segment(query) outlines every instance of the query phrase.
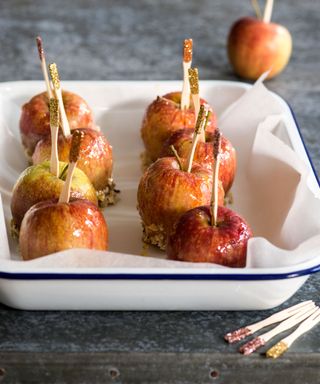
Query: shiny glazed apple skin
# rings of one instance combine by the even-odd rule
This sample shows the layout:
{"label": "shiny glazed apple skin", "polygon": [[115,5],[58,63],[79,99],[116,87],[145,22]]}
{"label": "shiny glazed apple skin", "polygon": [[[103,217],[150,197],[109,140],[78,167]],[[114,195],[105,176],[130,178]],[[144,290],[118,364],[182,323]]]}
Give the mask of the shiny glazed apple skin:
{"label": "shiny glazed apple skin", "polygon": [[[23,145],[26,151],[27,156],[32,156],[35,147],[38,141],[50,134],[49,107],[49,101],[46,91],[35,96],[29,101],[22,106],[22,111],[20,119],[20,132]],[[83,98],[71,92],[66,91],[62,91],[63,102],[71,130],[86,127],[95,129],[92,112],[90,108]]]}
{"label": "shiny glazed apple skin", "polygon": [[257,19],[249,17],[245,17],[235,22],[229,33],[227,45],[229,60],[235,71],[239,76],[247,79],[256,80],[263,73],[269,70],[268,79],[276,76],[285,68],[290,58],[292,50],[292,39],[290,33],[284,26],[274,23],[267,23]]}
{"label": "shiny glazed apple skin", "polygon": [[[195,113],[192,100],[189,109],[185,110],[180,110],[181,92],[172,92],[156,99],[149,105],[144,116],[141,129],[141,134],[146,150],[148,157],[153,161],[157,160],[160,155],[164,141],[175,131],[184,128],[190,128],[194,129],[195,125]],[[213,110],[205,100],[201,99],[201,102],[211,113],[206,129],[210,132],[215,130],[216,125],[216,116]]]}
{"label": "shiny glazed apple skin", "polygon": [[[77,167],[83,171],[88,177],[97,191],[104,190],[108,184],[108,179],[112,177],[113,162],[112,153],[112,148],[106,138],[102,133],[92,129],[87,129],[83,128],[78,130],[84,132],[84,135],[81,144],[79,158],[77,162]],[[38,164],[50,159],[51,153],[51,135],[48,135],[37,143],[32,158],[33,164]],[[63,134],[59,134],[58,141],[58,156],[61,161],[68,162],[71,145],[72,136],[65,138]]]}
{"label": "shiny glazed apple skin", "polygon": [[[159,159],[151,165],[143,175],[139,183],[137,196],[138,202],[138,210],[145,227],[155,225],[159,227],[163,227],[164,235],[170,233],[174,224],[183,212],[200,205],[209,204],[211,198],[212,184],[212,173],[198,164],[194,163],[190,173],[180,170],[178,163],[175,158],[168,157]],[[222,206],[224,202],[224,192],[220,183],[219,194],[219,202]]]}
{"label": "shiny glazed apple skin", "polygon": [[[220,165],[219,172],[219,179],[221,181],[226,194],[229,191],[233,183],[236,172],[236,153],[235,149],[229,140],[225,136],[221,135]],[[187,158],[189,154],[192,145],[193,129],[185,129],[174,132],[165,142],[161,152],[161,157],[173,155],[170,146],[174,146],[179,156],[183,158]],[[194,161],[212,172],[214,162],[213,157],[213,132],[206,132],[206,142],[198,142],[195,152]]]}
{"label": "shiny glazed apple skin", "polygon": [[36,258],[56,252],[72,248],[84,248],[100,250],[107,250],[108,246],[108,231],[106,222],[102,214],[96,206],[90,202],[85,200],[77,200],[66,203],[59,203],[56,201],[43,201],[31,207],[27,212],[22,222],[20,231],[19,242],[22,258],[28,260]]}
{"label": "shiny glazed apple skin", "polygon": [[[50,172],[50,162],[48,161],[43,163],[29,167],[22,172],[15,184],[13,188],[11,202],[11,211],[14,225],[18,228],[20,227],[23,217],[30,207],[41,201],[52,199],[58,199],[60,195],[64,182],[62,179],[58,178]],[[89,200],[96,205],[98,204],[95,190],[87,176],[80,170],[76,168],[73,176],[71,190],[71,197],[74,198]],[[67,163],[59,162],[59,174],[60,175]]]}
{"label": "shiny glazed apple skin", "polygon": [[216,228],[211,225],[211,211],[210,206],[202,206],[191,210],[182,215],[177,223],[174,231],[169,237],[167,247],[167,254],[169,259],[182,261],[193,262],[214,263],[230,267],[244,267],[246,263],[247,242],[252,235],[252,232],[247,223],[238,215],[233,211],[226,207],[218,206],[218,224]]}

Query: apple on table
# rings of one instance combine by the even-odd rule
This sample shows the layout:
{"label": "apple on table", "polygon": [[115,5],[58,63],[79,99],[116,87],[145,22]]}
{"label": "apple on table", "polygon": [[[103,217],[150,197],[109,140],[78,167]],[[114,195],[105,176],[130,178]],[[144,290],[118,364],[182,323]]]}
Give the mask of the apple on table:
{"label": "apple on table", "polygon": [[259,78],[263,72],[270,71],[266,79],[270,79],[276,76],[285,68],[289,61],[292,50],[292,41],[291,34],[285,26],[270,21],[273,7],[273,0],[267,0],[264,11],[263,16],[262,15],[257,1],[253,1],[257,14],[257,18],[249,17],[245,17],[236,21],[231,28],[228,38],[227,47],[229,60],[236,74],[244,78],[255,80]]}

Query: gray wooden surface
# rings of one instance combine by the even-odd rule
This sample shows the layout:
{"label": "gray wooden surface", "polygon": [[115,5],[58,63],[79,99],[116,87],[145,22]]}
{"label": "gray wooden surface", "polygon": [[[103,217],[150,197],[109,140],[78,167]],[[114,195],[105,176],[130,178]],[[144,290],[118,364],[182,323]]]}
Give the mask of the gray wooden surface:
{"label": "gray wooden surface", "polygon": [[[226,331],[259,320],[275,311],[238,312],[31,312],[14,310],[0,305],[0,383],[98,383],[102,382],[129,383],[265,383],[269,382],[320,383],[320,327],[314,329],[296,342],[283,358],[276,361],[267,360],[261,353],[247,358],[236,353],[236,347],[227,345],[222,337]],[[194,64],[198,66],[202,79],[238,80],[233,74],[228,64],[225,47],[227,34],[231,23],[241,16],[252,14],[249,1],[224,0],[216,1],[176,0],[154,1],[150,0],[132,1],[75,0],[71,2],[40,0],[0,1],[0,82],[41,78],[34,43],[34,35],[41,34],[46,44],[48,60],[54,60],[59,64],[61,79],[74,80],[149,79],[178,79],[181,75],[180,61],[181,41],[187,37],[192,37],[195,43]],[[320,81],[319,68],[320,15],[318,1],[283,0],[275,2],[274,20],[285,24],[292,33],[294,48],[290,64],[279,77],[267,83],[268,87],[282,96],[290,103],[297,117],[306,145],[318,174],[320,170],[320,145],[319,141],[320,117]],[[283,307],[307,299],[319,300],[320,276],[315,274]]]}

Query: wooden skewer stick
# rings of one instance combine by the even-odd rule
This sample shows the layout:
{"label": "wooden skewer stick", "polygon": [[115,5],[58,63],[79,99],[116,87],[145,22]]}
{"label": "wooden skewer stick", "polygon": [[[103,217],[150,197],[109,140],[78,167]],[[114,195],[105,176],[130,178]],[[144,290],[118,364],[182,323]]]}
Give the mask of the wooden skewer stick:
{"label": "wooden skewer stick", "polygon": [[202,105],[200,108],[197,119],[193,135],[192,143],[188,158],[187,165],[187,172],[191,172],[192,165],[194,157],[195,151],[198,141],[199,136],[201,132],[203,123],[205,122],[205,107]]}
{"label": "wooden skewer stick", "polygon": [[300,311],[294,315],[287,319],[283,321],[273,329],[255,338],[242,346],[239,351],[244,354],[248,355],[267,343],[271,338],[284,331],[289,329],[298,324],[311,315],[320,307],[312,306],[306,306]]}
{"label": "wooden skewer stick", "polygon": [[190,69],[192,61],[193,44],[193,40],[191,39],[186,39],[184,40],[183,51],[183,85],[181,97],[181,110],[187,109],[189,108],[190,100],[190,90],[189,77],[188,70]]}
{"label": "wooden skewer stick", "polygon": [[81,143],[83,139],[84,135],[83,131],[78,130],[74,130],[72,136],[71,147],[69,157],[69,165],[65,182],[59,198],[59,203],[68,203],[69,201],[73,174],[75,170],[80,151]]}
{"label": "wooden skewer stick", "polygon": [[273,8],[273,5],[274,1],[272,0],[266,0],[266,3],[263,16],[263,20],[265,23],[269,23],[271,20]]}
{"label": "wooden skewer stick", "polygon": [[217,226],[218,201],[218,189],[219,177],[220,158],[221,136],[220,129],[216,128],[214,133],[213,148],[213,157],[214,161],[213,174],[213,183],[211,201],[211,225],[215,227]]}
{"label": "wooden skewer stick", "polygon": [[[199,83],[198,69],[196,68],[190,68],[188,72],[189,74],[189,78],[191,93],[195,111],[195,116],[197,117],[199,113],[200,107]],[[200,133],[199,140],[203,142],[205,142],[205,134],[203,129]]]}
{"label": "wooden skewer stick", "polygon": [[298,328],[288,336],[281,340],[267,351],[266,353],[266,357],[277,358],[282,355],[292,344],[295,340],[305,333],[311,329],[320,322],[320,309],[317,309],[313,314],[300,324]]}
{"label": "wooden skewer stick", "polygon": [[50,119],[51,141],[51,149],[50,168],[50,172],[56,176],[57,178],[59,175],[59,170],[58,147],[58,142],[59,120],[59,105],[58,100],[54,98],[50,98],[49,106],[50,114]]}
{"label": "wooden skewer stick", "polygon": [[63,132],[64,136],[66,137],[70,135],[71,133],[69,123],[66,114],[63,102],[62,93],[60,85],[60,82],[59,75],[56,63],[51,63],[53,64],[49,64],[49,70],[52,81],[53,87],[57,98],[59,102],[60,114],[60,119]]}
{"label": "wooden skewer stick", "polygon": [[265,327],[284,320],[295,314],[299,312],[303,307],[311,304],[314,305],[313,301],[309,300],[295,305],[285,309],[270,316],[265,319],[255,323],[246,326],[236,330],[232,332],[227,333],[224,338],[227,342],[232,343],[239,341],[252,334]]}
{"label": "wooden skewer stick", "polygon": [[37,46],[40,60],[41,64],[41,67],[47,90],[47,93],[49,100],[53,97],[53,93],[51,87],[48,74],[44,51],[41,37],[37,35],[36,40]]}
{"label": "wooden skewer stick", "polygon": [[257,0],[251,0],[251,3],[253,7],[256,14],[256,17],[260,20],[262,20],[262,14],[260,6]]}

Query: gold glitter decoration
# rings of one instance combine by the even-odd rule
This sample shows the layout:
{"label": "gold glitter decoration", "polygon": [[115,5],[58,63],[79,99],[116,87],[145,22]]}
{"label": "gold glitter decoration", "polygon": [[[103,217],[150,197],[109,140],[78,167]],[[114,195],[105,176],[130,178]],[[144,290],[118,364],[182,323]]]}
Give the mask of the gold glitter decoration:
{"label": "gold glitter decoration", "polygon": [[285,342],[281,341],[280,341],[272,347],[266,352],[266,356],[270,358],[277,358],[283,354],[288,348],[287,344]]}
{"label": "gold glitter decoration", "polygon": [[56,63],[53,63],[49,64],[49,70],[53,85],[55,89],[59,89],[60,87],[60,82],[59,75]]}
{"label": "gold glitter decoration", "polygon": [[84,132],[79,130],[75,130],[72,135],[71,147],[69,157],[69,161],[70,163],[74,163],[77,162],[79,155],[81,143],[83,139],[84,135]]}
{"label": "gold glitter decoration", "polygon": [[189,76],[190,88],[192,94],[199,94],[199,86],[198,69],[196,68],[190,68],[188,71]]}
{"label": "gold glitter decoration", "polygon": [[183,53],[183,61],[186,62],[190,62],[192,59],[193,39],[186,39],[184,40]]}
{"label": "gold glitter decoration", "polygon": [[195,133],[198,134],[201,132],[201,126],[205,116],[205,109],[204,105],[201,105],[200,108],[196,123],[195,129]]}
{"label": "gold glitter decoration", "polygon": [[55,127],[59,127],[59,104],[58,100],[54,98],[50,98],[49,110],[50,112],[50,125]]}

